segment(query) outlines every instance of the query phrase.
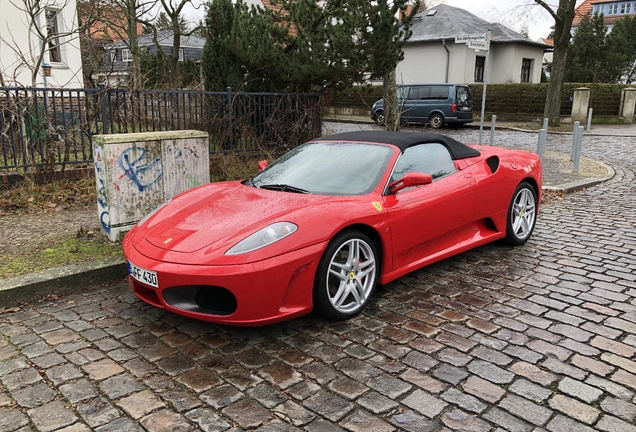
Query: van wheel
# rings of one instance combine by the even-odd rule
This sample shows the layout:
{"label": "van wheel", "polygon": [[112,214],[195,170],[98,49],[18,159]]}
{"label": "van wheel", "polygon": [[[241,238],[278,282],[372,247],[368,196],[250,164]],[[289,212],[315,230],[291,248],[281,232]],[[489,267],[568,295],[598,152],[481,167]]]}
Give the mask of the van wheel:
{"label": "van wheel", "polygon": [[378,111],[377,113],[376,111],[375,120],[376,124],[380,126],[384,126],[385,122],[385,118],[383,112],[384,111]]}
{"label": "van wheel", "polygon": [[438,113],[433,113],[429,118],[429,122],[430,126],[434,129],[440,129],[444,124],[444,119],[442,115]]}

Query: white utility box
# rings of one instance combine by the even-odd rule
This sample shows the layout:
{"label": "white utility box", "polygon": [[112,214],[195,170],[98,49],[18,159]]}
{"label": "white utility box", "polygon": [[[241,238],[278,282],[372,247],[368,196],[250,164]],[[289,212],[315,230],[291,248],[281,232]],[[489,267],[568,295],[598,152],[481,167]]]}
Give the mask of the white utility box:
{"label": "white utility box", "polygon": [[177,131],[99,135],[92,136],[97,192],[97,201],[98,215],[102,231],[112,241],[117,241],[141,219],[155,208],[180,193],[210,181],[209,164],[209,142],[207,133],[193,130]]}

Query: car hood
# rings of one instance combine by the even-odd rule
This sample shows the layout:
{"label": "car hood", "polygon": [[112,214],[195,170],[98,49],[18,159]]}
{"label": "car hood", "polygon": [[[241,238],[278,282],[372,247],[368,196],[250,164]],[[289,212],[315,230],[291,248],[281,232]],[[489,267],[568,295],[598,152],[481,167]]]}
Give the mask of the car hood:
{"label": "car hood", "polygon": [[225,182],[206,185],[185,193],[179,196],[162,208],[147,221],[137,228],[143,235],[145,241],[162,250],[185,253],[191,253],[205,248],[225,251],[248,236],[272,223],[280,221],[290,221],[291,213],[319,204],[330,197],[324,196],[266,190],[244,185],[239,182]]}

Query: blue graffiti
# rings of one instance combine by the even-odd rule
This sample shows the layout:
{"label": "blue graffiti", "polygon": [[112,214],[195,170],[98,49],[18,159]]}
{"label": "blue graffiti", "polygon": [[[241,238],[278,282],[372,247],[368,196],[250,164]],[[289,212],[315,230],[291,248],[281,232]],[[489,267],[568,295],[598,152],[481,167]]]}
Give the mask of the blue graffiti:
{"label": "blue graffiti", "polygon": [[97,198],[98,204],[102,206],[103,207],[107,207],[108,205],[108,201],[106,189],[105,184],[103,179],[99,178],[99,182],[100,184],[98,190]]}
{"label": "blue graffiti", "polygon": [[103,211],[100,215],[100,219],[101,225],[104,231],[108,234],[110,233],[111,226],[110,225],[110,219],[109,212],[107,211]]}
{"label": "blue graffiti", "polygon": [[135,150],[134,148],[130,148],[123,151],[118,160],[119,166],[127,177],[136,185],[140,192],[142,192],[159,181],[162,177],[163,173],[159,171],[157,176],[144,183],[145,178],[144,174],[150,170],[155,169],[157,165],[161,163],[161,157],[157,157],[150,164],[143,164],[146,153],[146,148],[138,148],[140,154],[138,158],[131,161],[129,154]]}

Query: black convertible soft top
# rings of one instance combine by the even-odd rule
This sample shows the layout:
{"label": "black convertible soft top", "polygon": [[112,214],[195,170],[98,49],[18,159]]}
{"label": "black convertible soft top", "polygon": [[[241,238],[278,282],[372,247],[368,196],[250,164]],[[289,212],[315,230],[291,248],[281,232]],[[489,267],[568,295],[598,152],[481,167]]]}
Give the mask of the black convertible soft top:
{"label": "black convertible soft top", "polygon": [[454,160],[469,158],[479,156],[480,152],[464,144],[449,137],[440,134],[419,132],[402,132],[380,131],[362,131],[358,132],[348,132],[317,138],[311,141],[353,141],[389,144],[396,146],[403,152],[408,148],[415,145],[427,143],[439,143],[444,145],[449,151]]}

